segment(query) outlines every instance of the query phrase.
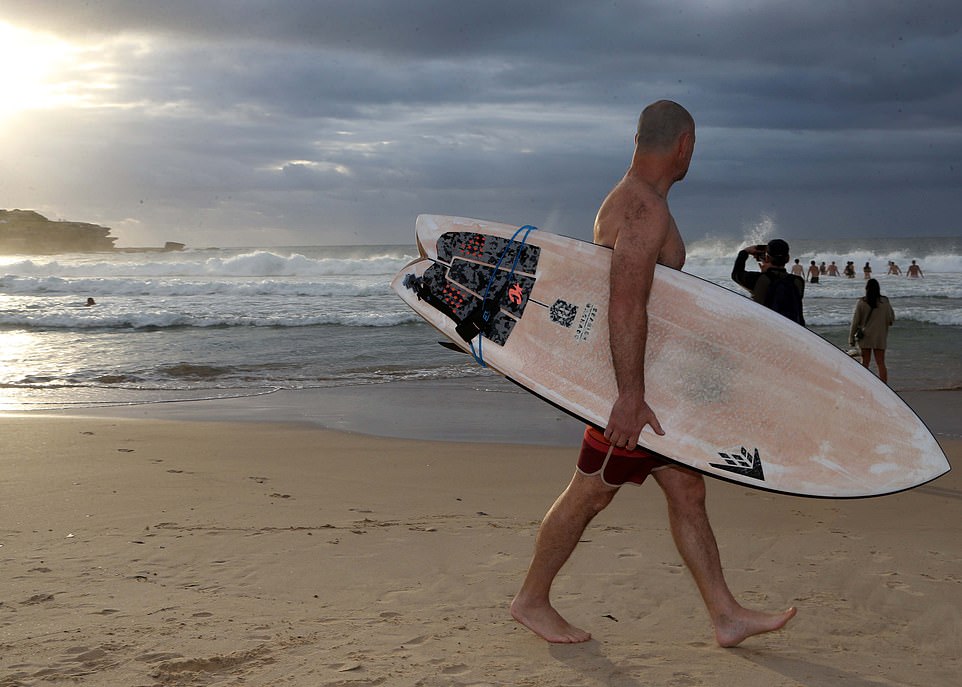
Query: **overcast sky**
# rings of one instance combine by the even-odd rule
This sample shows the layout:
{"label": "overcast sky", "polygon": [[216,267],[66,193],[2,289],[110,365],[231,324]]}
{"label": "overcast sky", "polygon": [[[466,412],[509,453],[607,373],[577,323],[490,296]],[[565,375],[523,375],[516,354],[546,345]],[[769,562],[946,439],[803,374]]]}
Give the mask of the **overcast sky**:
{"label": "overcast sky", "polygon": [[744,235],[766,220],[784,237],[962,236],[962,2],[908,1],[571,0],[198,0],[192,1],[0,0],[0,208],[33,208],[51,217],[111,225],[121,245],[155,245],[169,239],[199,246],[411,243],[418,213],[454,214],[524,224],[588,239],[599,202],[628,167],[638,112],[659,97],[677,100],[691,111],[698,125],[695,156],[687,179],[672,190],[671,206],[685,238]]}

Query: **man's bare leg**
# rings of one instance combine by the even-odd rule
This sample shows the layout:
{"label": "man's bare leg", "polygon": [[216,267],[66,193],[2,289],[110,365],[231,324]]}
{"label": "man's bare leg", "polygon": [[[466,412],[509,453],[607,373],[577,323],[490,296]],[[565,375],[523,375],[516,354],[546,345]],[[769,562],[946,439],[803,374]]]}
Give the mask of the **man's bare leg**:
{"label": "man's bare leg", "polygon": [[576,472],[568,486],[549,510],[540,526],[535,545],[535,551],[523,584],[510,606],[510,612],[517,621],[549,642],[562,643],[575,643],[590,640],[591,634],[568,623],[550,604],[550,589],[555,577],[570,556],[591,520],[610,503],[617,489],[606,486],[598,477],[590,477]]}
{"label": "man's bare leg", "polygon": [[667,498],[670,526],[676,546],[693,577],[707,607],[718,643],[721,647],[734,647],[750,636],[780,629],[797,613],[794,607],[777,614],[764,613],[743,608],[735,599],[725,581],[717,546],[706,512],[704,479],[699,473],[679,468],[666,468],[652,473]]}

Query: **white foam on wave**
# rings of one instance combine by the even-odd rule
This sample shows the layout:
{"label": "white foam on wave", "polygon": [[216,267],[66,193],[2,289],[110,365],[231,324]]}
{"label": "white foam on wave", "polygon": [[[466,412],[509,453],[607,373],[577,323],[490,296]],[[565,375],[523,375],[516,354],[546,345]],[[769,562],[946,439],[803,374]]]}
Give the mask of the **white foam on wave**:
{"label": "white foam on wave", "polygon": [[269,278],[265,279],[238,279],[202,280],[191,278],[176,278],[86,277],[68,278],[57,276],[0,276],[0,292],[10,294],[109,296],[113,297],[132,296],[172,297],[203,295],[218,295],[247,297],[260,296],[319,297],[342,296],[366,296],[384,294],[389,290],[389,280],[377,277],[362,277],[351,280],[334,278],[321,278],[314,280]]}
{"label": "white foam on wave", "polygon": [[411,311],[389,312],[333,312],[303,313],[289,312],[248,314],[187,312],[162,309],[131,311],[127,310],[111,311],[101,309],[95,313],[91,310],[67,309],[40,311],[0,312],[0,326],[5,328],[86,330],[95,329],[129,329],[192,327],[203,328],[226,327],[308,327],[324,325],[337,325],[355,327],[391,327],[420,321],[419,317]]}
{"label": "white foam on wave", "polygon": [[312,277],[393,275],[414,258],[404,252],[392,256],[380,254],[353,258],[333,257],[309,257],[299,253],[287,255],[267,250],[256,250],[226,257],[216,256],[169,254],[137,254],[138,260],[127,254],[119,254],[108,259],[23,259],[0,265],[0,273],[10,276],[107,278],[116,277],[215,277],[240,278],[273,277]]}

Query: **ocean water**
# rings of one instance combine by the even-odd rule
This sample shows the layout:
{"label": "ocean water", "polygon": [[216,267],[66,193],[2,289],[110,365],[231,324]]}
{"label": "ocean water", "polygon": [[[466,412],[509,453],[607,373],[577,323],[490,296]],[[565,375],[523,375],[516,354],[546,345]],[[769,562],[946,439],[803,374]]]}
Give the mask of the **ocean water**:
{"label": "ocean water", "polygon": [[[459,379],[466,384],[499,384],[470,358],[438,347],[439,335],[412,313],[388,288],[392,276],[418,253],[412,245],[188,250],[174,253],[133,252],[45,256],[0,256],[0,410],[63,408],[253,395],[287,389],[388,383],[397,380]],[[793,242],[793,253],[803,261],[854,261],[860,270],[856,279],[823,277],[820,284],[807,286],[805,309],[809,328],[843,349],[855,301],[865,292],[860,266],[870,262],[899,319],[890,333],[888,357],[891,385],[898,390],[962,389],[962,238],[905,239]],[[686,271],[739,292],[728,276],[738,247],[767,239],[761,234],[738,241],[707,239],[690,243]],[[885,268],[891,259],[905,269],[913,258],[924,268],[924,279],[888,276]],[[785,379],[784,383],[804,389],[805,379]],[[85,307],[88,296],[97,304]]]}

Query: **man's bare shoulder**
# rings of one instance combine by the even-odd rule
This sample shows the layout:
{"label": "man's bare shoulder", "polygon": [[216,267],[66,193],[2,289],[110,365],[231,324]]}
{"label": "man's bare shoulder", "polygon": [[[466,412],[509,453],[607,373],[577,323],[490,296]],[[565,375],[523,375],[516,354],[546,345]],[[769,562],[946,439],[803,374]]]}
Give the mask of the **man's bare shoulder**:
{"label": "man's bare shoulder", "polygon": [[606,197],[599,210],[594,227],[594,242],[612,247],[620,236],[627,238],[626,234],[631,235],[650,232],[667,226],[671,219],[666,201],[648,185],[625,177]]}

